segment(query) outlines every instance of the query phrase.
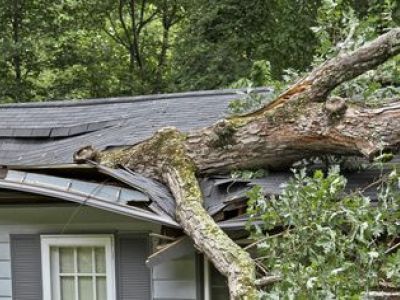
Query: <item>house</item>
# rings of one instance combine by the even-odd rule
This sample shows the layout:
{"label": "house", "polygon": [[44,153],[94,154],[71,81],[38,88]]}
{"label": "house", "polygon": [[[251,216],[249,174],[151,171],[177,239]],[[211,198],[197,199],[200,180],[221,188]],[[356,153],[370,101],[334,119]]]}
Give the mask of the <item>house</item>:
{"label": "house", "polygon": [[[0,105],[0,300],[101,299],[139,300],[148,299],[227,299],[227,287],[223,277],[194,249],[189,239],[185,238],[175,218],[175,202],[167,188],[158,182],[126,169],[111,169],[94,164],[75,165],[72,159],[74,151],[86,145],[94,145],[98,150],[131,145],[148,137],[156,130],[164,126],[175,126],[182,130],[188,130],[208,125],[226,115],[228,103],[241,96],[234,89],[176,94],[76,101]],[[231,179],[228,175],[200,179],[205,199],[204,206],[222,228],[238,241],[248,235],[244,230],[245,222],[246,191],[254,184],[261,184],[266,194],[279,194],[283,184],[290,178],[290,173],[276,173],[266,178],[254,180]],[[363,176],[354,176],[349,180],[351,189],[367,183],[376,175],[370,172]],[[260,88],[259,93],[269,92]]]}

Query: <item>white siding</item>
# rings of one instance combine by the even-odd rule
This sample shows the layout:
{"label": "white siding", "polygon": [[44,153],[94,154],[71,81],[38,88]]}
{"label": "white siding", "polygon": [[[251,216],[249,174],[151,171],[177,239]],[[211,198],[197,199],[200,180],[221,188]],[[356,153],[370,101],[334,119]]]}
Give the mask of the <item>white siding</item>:
{"label": "white siding", "polygon": [[66,206],[57,207],[39,206],[33,206],[29,207],[0,207],[0,300],[11,300],[12,283],[11,280],[11,269],[9,235],[12,234],[71,234],[96,233],[131,232],[159,232],[160,226],[155,224],[136,220],[132,218],[103,211],[98,209],[87,207],[81,207],[69,223],[67,222],[75,212],[76,207]]}
{"label": "white siding", "polygon": [[[22,208],[12,207],[0,207],[0,300],[11,300],[11,269],[9,245],[9,234],[62,234],[75,233],[79,234],[86,233],[112,233],[118,230],[120,232],[142,232],[146,231],[159,232],[161,226],[154,224],[135,220],[129,217],[119,215],[87,207],[81,207],[69,225],[65,227],[69,219],[74,212],[76,208],[65,206],[56,208],[52,207],[36,207],[35,206]],[[196,267],[194,253],[193,255],[161,264],[155,267],[152,272],[153,282],[153,299],[158,300],[193,300],[197,299],[196,280]]]}
{"label": "white siding", "polygon": [[10,261],[0,261],[0,278],[2,279],[7,278],[11,278],[10,267]]}
{"label": "white siding", "polygon": [[0,300],[11,300],[11,266],[10,259],[9,240],[8,235],[2,234],[0,236]]}
{"label": "white siding", "polygon": [[10,251],[8,243],[8,241],[4,241],[0,242],[0,260],[9,260],[10,258]]}
{"label": "white siding", "polygon": [[174,260],[158,265],[153,268],[153,295],[155,300],[179,299],[180,300],[193,300],[197,299],[196,290],[196,266],[194,254],[180,259]]}

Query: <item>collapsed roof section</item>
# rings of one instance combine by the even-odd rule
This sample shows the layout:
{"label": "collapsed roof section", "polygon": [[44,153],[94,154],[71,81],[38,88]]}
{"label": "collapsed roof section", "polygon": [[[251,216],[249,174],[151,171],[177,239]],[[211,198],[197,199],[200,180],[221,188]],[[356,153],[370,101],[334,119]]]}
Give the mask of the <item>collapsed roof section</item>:
{"label": "collapsed roof section", "polygon": [[96,183],[79,180],[39,174],[35,173],[10,170],[4,173],[0,181],[0,189],[6,189],[10,190],[30,193],[73,202],[98,208],[108,211],[133,217],[142,220],[159,223],[165,225],[175,227],[180,227],[171,217],[161,216],[142,207],[151,201],[146,194],[136,190],[105,184],[107,183]]}
{"label": "collapsed roof section", "polygon": [[[170,192],[163,184],[127,169],[113,169],[99,165],[93,165],[91,169],[106,176],[105,180],[96,182],[80,179],[70,178],[24,171],[0,169],[0,190],[18,191],[49,197],[45,199],[60,199],[94,207],[143,220],[157,223],[170,227],[176,228],[180,227],[175,218],[176,203]],[[246,180],[230,178],[226,176],[218,176],[200,179],[200,183],[204,197],[204,207],[224,230],[238,230],[243,229],[248,221],[246,210],[248,197],[247,192],[255,185],[261,186],[266,197],[280,194],[287,183],[292,177],[291,173],[280,172],[268,175],[263,178]],[[346,188],[348,192],[354,192],[362,190],[364,195],[369,197],[374,201],[377,197],[377,190],[370,184],[377,180],[381,174],[380,170],[370,169],[347,175],[348,183]]]}
{"label": "collapsed roof section", "polygon": [[[165,126],[174,126],[184,131],[200,128],[211,124],[226,115],[228,104],[233,100],[243,97],[242,90],[220,90],[176,94],[76,101],[18,104],[4,105],[0,106],[0,165],[7,167],[0,170],[0,193],[13,190],[14,200],[18,192],[25,192],[53,199],[61,199],[92,206],[173,227],[179,227],[175,219],[175,201],[167,188],[160,183],[126,169],[111,169],[97,165],[72,165],[73,152],[89,144],[99,149],[132,145],[151,136],[153,132]],[[247,221],[246,213],[247,191],[257,184],[262,186],[266,196],[279,195],[292,175],[288,172],[270,174],[264,178],[248,180],[230,178],[226,176],[217,176],[201,179],[200,183],[204,196],[204,207],[223,229],[230,230],[243,228]],[[380,170],[366,170],[358,173],[348,174],[348,190],[364,189],[380,175]],[[370,187],[364,191],[364,195],[376,199],[376,188]],[[269,93],[270,89],[256,89],[257,93]],[[103,182],[104,178],[113,179],[115,183]]]}

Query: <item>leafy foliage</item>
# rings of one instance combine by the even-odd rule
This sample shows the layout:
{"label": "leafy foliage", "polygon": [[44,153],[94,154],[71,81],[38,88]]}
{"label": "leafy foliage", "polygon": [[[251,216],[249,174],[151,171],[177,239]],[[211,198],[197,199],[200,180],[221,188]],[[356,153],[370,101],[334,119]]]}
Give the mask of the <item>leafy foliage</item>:
{"label": "leafy foliage", "polygon": [[0,42],[1,53],[0,60],[0,102],[38,101],[65,98],[79,98],[102,97],[158,92],[165,87],[166,77],[171,73],[170,58],[170,49],[176,35],[175,28],[182,19],[183,3],[174,0],[134,1],[119,0],[115,1],[99,1],[95,0],[81,1],[72,0],[60,1],[36,0],[19,0],[0,2],[0,31],[2,35]]}
{"label": "leafy foliage", "polygon": [[340,175],[338,167],[333,167],[325,177],[322,171],[316,171],[312,177],[306,176],[305,170],[295,171],[293,180],[288,183],[279,199],[274,197],[265,201],[261,187],[255,187],[249,194],[249,214],[254,218],[262,218],[262,225],[248,225],[253,237],[258,239],[258,259],[268,271],[282,275],[283,280],[264,292],[264,296],[270,299],[277,299],[281,297],[285,299],[331,299],[335,298],[346,299],[357,299],[365,292],[376,287],[382,282],[389,282],[395,286],[400,286],[399,276],[400,252],[388,253],[388,248],[400,237],[400,195],[398,191],[400,176],[395,170],[389,175],[387,180],[380,188],[376,207],[371,206],[371,200],[357,193],[345,194],[346,179]]}
{"label": "leafy foliage", "polygon": [[256,170],[236,170],[231,172],[231,177],[235,179],[237,178],[244,179],[253,179],[262,178],[266,176],[267,174],[267,170],[263,169],[258,169]]}
{"label": "leafy foliage", "polygon": [[246,91],[238,91],[237,94],[243,97],[231,101],[228,106],[230,113],[234,115],[236,114],[240,114],[255,110],[263,105],[269,101],[273,100],[276,93],[272,92],[267,94],[263,94],[257,93],[257,91],[247,87]]}
{"label": "leafy foliage", "polygon": [[[292,76],[307,70],[311,65],[340,51],[348,51],[400,21],[400,7],[395,0],[374,1],[328,0],[302,1],[277,0],[269,1],[243,1],[233,0],[213,1],[173,0],[107,1],[91,0],[84,1],[70,0],[20,0],[0,2],[0,49],[0,102],[38,101],[67,98],[87,98],[230,87],[271,86],[278,93]],[[381,67],[378,72],[370,73],[338,89],[339,95],[352,97],[359,94],[375,103],[377,98],[396,95],[399,83],[398,57]],[[371,77],[376,83],[370,85]]]}
{"label": "leafy foliage", "polygon": [[[183,31],[184,37],[177,46],[178,54],[175,58],[178,67],[179,81],[175,82],[179,89],[193,89],[214,88],[222,86],[227,86],[241,79],[247,78],[252,81],[254,85],[260,86],[266,84],[264,76],[271,71],[272,76],[276,79],[280,78],[284,69],[292,68],[304,70],[310,64],[317,41],[309,28],[315,24],[317,9],[321,1],[240,1],[234,0],[212,1],[195,1],[189,9],[191,11]],[[271,70],[263,74],[262,70],[267,60],[271,66]]]}

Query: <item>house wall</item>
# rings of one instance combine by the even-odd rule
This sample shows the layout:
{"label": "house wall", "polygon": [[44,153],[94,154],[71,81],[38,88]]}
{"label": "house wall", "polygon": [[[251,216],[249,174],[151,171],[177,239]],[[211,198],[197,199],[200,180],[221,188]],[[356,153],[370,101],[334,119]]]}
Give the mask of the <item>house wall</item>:
{"label": "house wall", "polygon": [[[4,234],[0,234],[0,300],[11,300],[11,264],[10,259],[9,242],[8,235]],[[1,225],[0,228],[1,231]]]}
{"label": "house wall", "polygon": [[[75,206],[65,205],[58,207],[41,206],[35,205],[36,206],[12,207],[0,207],[0,300],[12,300],[12,286],[10,253],[9,234],[76,234],[93,233],[112,233],[117,231],[121,233],[159,232],[160,226],[156,224],[136,220],[132,218],[103,211],[98,209],[87,207],[80,207],[77,211]],[[153,281],[153,289],[152,293],[155,299],[159,300],[174,299],[196,299],[196,287],[195,264],[194,255],[156,266],[152,271]],[[72,220],[71,215],[75,215]]]}

